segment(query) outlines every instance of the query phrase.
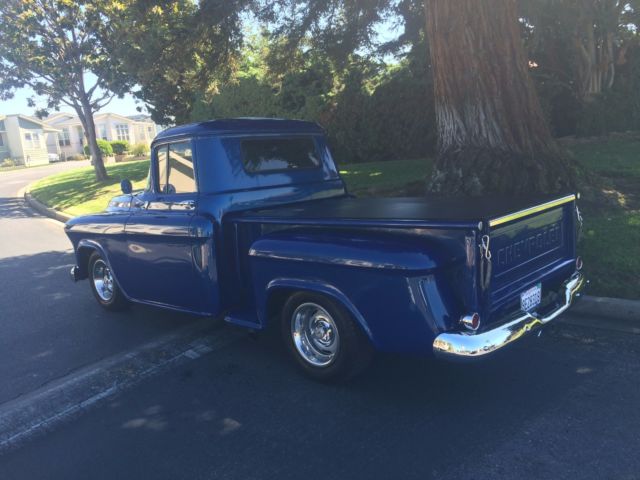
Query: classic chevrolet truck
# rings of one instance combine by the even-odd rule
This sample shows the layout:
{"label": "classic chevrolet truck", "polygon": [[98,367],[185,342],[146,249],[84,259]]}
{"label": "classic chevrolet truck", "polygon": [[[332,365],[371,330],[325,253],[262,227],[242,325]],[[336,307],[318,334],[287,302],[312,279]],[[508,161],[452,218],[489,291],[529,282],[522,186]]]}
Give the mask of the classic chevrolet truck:
{"label": "classic chevrolet truck", "polygon": [[75,280],[88,278],[95,298],[104,307],[113,311],[135,302],[209,316],[223,316],[226,322],[257,331],[273,326],[279,329],[285,345],[302,370],[317,380],[347,379],[365,368],[374,351],[397,352],[431,355],[447,359],[476,359],[495,352],[556,318],[571,305],[583,285],[582,262],[576,254],[577,229],[581,220],[574,194],[546,197],[450,199],[407,198],[359,199],[349,194],[332,158],[321,128],[314,123],[279,119],[234,119],[211,121],[167,129],[154,139],[147,188],[133,194],[130,181],[122,181],[123,194],[113,199],[104,213],[73,218],[65,228],[78,260],[71,273]]}

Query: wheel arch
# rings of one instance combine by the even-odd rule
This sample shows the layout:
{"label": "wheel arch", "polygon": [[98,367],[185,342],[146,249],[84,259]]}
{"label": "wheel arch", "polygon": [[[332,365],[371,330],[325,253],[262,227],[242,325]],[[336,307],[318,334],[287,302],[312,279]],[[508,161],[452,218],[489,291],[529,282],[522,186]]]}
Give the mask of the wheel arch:
{"label": "wheel arch", "polygon": [[93,253],[99,253],[101,257],[105,260],[111,271],[114,279],[118,287],[127,299],[129,299],[129,297],[122,287],[118,279],[117,274],[110,261],[108,254],[101,244],[93,240],[83,239],[78,242],[76,249],[76,259],[80,274],[80,278],[84,279],[88,278],[89,274],[88,268],[89,266],[89,261]]}
{"label": "wheel arch", "polygon": [[291,278],[279,278],[273,280],[267,285],[264,304],[260,313],[261,320],[265,326],[269,327],[269,320],[282,310],[286,301],[293,293],[302,292],[314,293],[328,296],[341,305],[352,315],[358,325],[371,343],[374,343],[373,335],[366,321],[357,308],[341,290],[331,284]]}

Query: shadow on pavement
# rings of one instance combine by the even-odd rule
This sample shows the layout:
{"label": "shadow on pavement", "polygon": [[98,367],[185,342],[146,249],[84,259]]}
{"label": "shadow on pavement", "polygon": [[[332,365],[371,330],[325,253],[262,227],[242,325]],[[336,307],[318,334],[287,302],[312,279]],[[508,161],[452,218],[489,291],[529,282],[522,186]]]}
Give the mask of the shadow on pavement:
{"label": "shadow on pavement", "polygon": [[[558,326],[540,339],[531,339],[483,363],[468,365],[445,364],[423,359],[380,356],[364,376],[352,384],[339,386],[317,384],[299,375],[277,345],[267,337],[243,340],[161,377],[150,380],[6,459],[6,470],[36,477],[46,471],[55,478],[271,478],[275,479],[408,478],[626,478],[640,466],[637,454],[638,438],[633,425],[638,421],[640,392],[629,389],[629,381],[640,373],[637,338],[626,344],[620,337],[596,338],[592,332]],[[29,459],[37,454],[41,464],[30,464]],[[63,455],[73,444],[74,458]]]}
{"label": "shadow on pavement", "polygon": [[26,218],[38,216],[39,215],[26,206],[24,199],[16,197],[0,197],[0,218]]}
{"label": "shadow on pavement", "polygon": [[200,322],[212,322],[210,319],[148,307],[134,306],[123,312],[107,312],[98,305],[93,296],[87,281],[73,282],[68,272],[75,262],[72,252],[52,251],[0,259],[0,403],[35,389],[48,381],[64,375],[78,368],[150,341],[177,328]]}

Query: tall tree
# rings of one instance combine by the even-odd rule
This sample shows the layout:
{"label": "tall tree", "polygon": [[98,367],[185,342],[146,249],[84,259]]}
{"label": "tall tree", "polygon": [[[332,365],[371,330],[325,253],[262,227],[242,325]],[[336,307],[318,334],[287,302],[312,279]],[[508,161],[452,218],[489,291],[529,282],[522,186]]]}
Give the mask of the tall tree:
{"label": "tall tree", "polygon": [[528,40],[541,68],[551,74],[563,76],[563,71],[571,70],[567,85],[575,91],[575,95],[583,102],[589,102],[612,87],[615,80],[618,67],[626,62],[626,56],[628,49],[639,42],[638,31],[640,24],[640,0],[519,0],[520,12],[526,20],[528,27]]}
{"label": "tall tree", "polygon": [[103,45],[111,60],[109,84],[115,89],[130,89],[133,95],[146,103],[153,119],[160,124],[187,122],[196,101],[201,95],[210,96],[216,92],[218,86],[236,66],[236,54],[241,44],[241,13],[250,0],[150,0],[146,1],[122,0],[111,4],[102,11],[108,19],[100,33]]}
{"label": "tall tree", "polygon": [[439,193],[456,194],[551,192],[570,188],[575,178],[570,163],[552,138],[527,70],[528,63],[521,40],[515,0],[427,0],[425,4],[427,35],[434,78],[434,89],[439,140],[439,152],[430,185],[432,190]]}
{"label": "tall tree", "polygon": [[[303,2],[292,0],[275,0],[261,3],[260,15],[274,24],[276,34],[289,36],[292,41],[308,36],[315,47],[324,49],[335,56],[363,49],[385,53],[409,45],[412,52],[419,52],[426,38],[430,57],[439,141],[439,153],[429,186],[430,191],[442,194],[524,193],[534,191],[556,191],[569,188],[573,181],[573,169],[552,138],[528,73],[528,61],[523,48],[515,0],[310,0]],[[375,43],[383,24],[387,37],[395,30],[397,38]]]}
{"label": "tall tree", "polygon": [[104,50],[97,33],[101,26],[102,18],[99,11],[100,3],[89,0],[4,0],[0,6],[0,99],[12,98],[14,90],[28,85],[36,94],[47,98],[47,110],[66,105],[74,109],[80,119],[90,150],[97,179],[102,180],[108,178],[97,143],[93,114],[109,103],[116,94],[106,88],[105,78],[108,74],[110,61]]}

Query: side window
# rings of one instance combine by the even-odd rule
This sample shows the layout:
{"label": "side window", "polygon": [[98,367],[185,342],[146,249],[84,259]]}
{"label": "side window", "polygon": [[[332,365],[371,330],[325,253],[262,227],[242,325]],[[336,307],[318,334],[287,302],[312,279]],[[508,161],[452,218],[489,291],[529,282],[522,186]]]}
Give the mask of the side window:
{"label": "side window", "polygon": [[168,187],[174,193],[189,193],[196,192],[196,188],[192,153],[191,142],[187,141],[170,144],[168,153],[169,157],[168,166]]}
{"label": "side window", "polygon": [[158,164],[157,171],[157,191],[163,193],[172,194],[179,193],[192,193],[197,191],[194,172],[192,150],[190,140],[157,147],[156,152],[156,156]]}

